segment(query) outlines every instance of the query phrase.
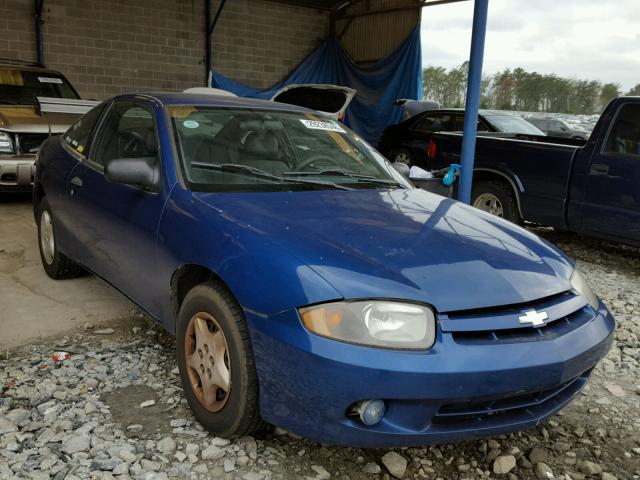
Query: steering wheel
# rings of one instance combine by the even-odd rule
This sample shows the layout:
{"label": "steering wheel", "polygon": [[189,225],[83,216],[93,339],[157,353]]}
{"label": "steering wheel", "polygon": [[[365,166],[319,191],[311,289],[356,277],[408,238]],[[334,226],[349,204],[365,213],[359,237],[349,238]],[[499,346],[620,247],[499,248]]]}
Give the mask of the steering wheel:
{"label": "steering wheel", "polygon": [[316,154],[304,160],[296,166],[297,170],[302,170],[317,161],[324,160],[328,161],[327,166],[340,166],[336,159],[328,155],[324,154]]}
{"label": "steering wheel", "polygon": [[121,137],[125,143],[122,148],[122,153],[124,157],[134,156],[140,156],[144,153],[145,149],[145,141],[143,137],[140,133],[133,131],[122,131],[120,133]]}

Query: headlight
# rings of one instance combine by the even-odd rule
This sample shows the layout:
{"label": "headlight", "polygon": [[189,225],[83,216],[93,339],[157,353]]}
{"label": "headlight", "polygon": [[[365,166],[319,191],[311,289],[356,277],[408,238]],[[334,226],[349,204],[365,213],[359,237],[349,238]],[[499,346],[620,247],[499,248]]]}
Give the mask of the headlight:
{"label": "headlight", "polygon": [[13,142],[11,137],[8,133],[0,131],[0,153],[14,153],[14,151]]}
{"label": "headlight", "polygon": [[599,307],[599,299],[593,291],[584,277],[578,270],[575,270],[571,277],[571,283],[572,289],[581,295],[585,297],[589,304],[597,311]]}
{"label": "headlight", "polygon": [[435,342],[435,319],[433,311],[426,306],[390,301],[356,301],[325,304],[300,309],[299,312],[304,326],[310,331],[322,336],[345,342],[370,346],[394,349],[429,349]]}

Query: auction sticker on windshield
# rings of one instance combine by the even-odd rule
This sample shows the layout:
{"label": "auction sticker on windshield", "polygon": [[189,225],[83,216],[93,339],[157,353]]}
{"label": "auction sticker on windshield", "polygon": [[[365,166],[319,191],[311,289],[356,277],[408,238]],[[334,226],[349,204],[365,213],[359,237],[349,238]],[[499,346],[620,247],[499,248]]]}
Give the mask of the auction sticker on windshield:
{"label": "auction sticker on windshield", "polygon": [[330,122],[326,122],[310,120],[306,120],[300,119],[300,122],[304,124],[307,128],[317,130],[333,131],[335,132],[346,133],[346,131],[338,125]]}

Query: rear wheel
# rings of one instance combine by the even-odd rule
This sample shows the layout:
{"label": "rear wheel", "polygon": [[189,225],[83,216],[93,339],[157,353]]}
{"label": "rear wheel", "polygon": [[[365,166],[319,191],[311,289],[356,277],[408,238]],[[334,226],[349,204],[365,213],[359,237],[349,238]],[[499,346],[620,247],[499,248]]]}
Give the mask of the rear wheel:
{"label": "rear wheel", "polygon": [[176,341],[177,357],[181,378],[187,399],[197,419],[207,429],[220,437],[233,437],[255,433],[267,426],[261,419],[259,411],[258,382],[248,330],[241,309],[228,291],[220,286],[212,284],[203,284],[195,287],[186,295],[179,312]]}
{"label": "rear wheel", "polygon": [[514,223],[519,223],[520,219],[516,199],[510,187],[504,183],[495,181],[479,181],[473,188],[471,205],[474,207],[510,221]]}
{"label": "rear wheel", "polygon": [[390,156],[391,163],[395,162],[402,163],[412,167],[414,160],[412,153],[408,149],[400,148],[402,149],[393,150]]}
{"label": "rear wheel", "polygon": [[38,242],[41,260],[44,269],[49,277],[56,279],[74,278],[83,274],[83,268],[59,251],[56,239],[52,212],[48,201],[45,196],[39,204],[38,215]]}

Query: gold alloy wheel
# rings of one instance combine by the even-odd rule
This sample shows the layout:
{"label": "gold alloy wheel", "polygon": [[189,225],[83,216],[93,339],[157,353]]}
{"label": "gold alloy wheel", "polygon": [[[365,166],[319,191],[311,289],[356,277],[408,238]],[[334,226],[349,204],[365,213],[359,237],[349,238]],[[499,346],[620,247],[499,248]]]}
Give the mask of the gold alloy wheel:
{"label": "gold alloy wheel", "polygon": [[223,409],[228,400],[231,386],[231,375],[228,348],[225,336],[219,324],[211,314],[204,312],[198,312],[191,318],[187,327],[185,338],[185,357],[189,380],[194,394],[202,406],[210,412],[218,412]]}

